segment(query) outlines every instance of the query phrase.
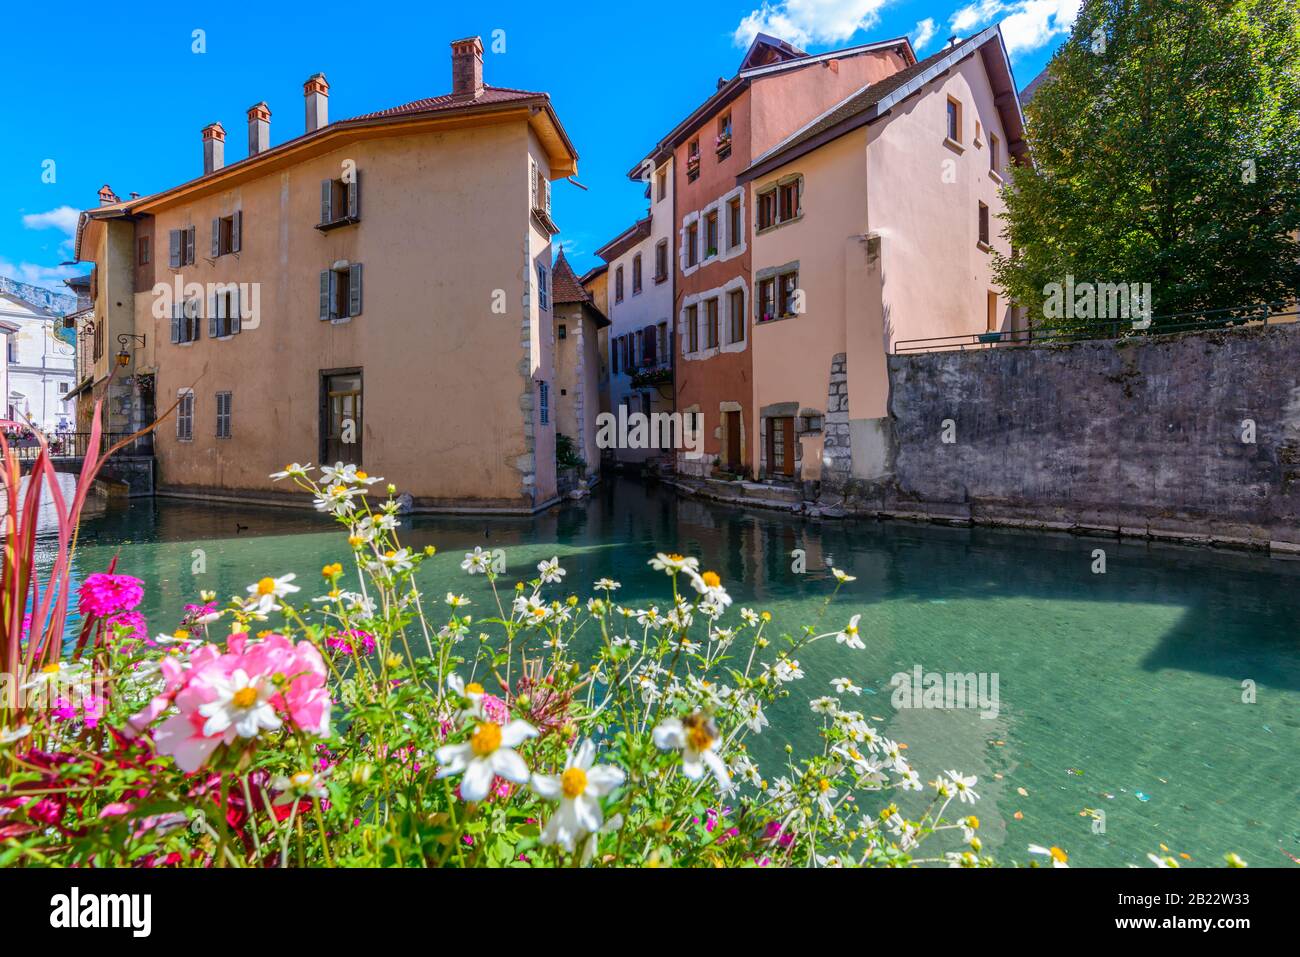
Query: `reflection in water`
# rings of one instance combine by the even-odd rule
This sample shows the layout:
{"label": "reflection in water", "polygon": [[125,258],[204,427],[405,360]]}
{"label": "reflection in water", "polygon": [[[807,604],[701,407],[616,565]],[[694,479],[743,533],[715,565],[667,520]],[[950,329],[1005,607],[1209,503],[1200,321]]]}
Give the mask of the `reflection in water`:
{"label": "reflection in water", "polygon": [[[537,560],[560,555],[568,588],[586,596],[593,580],[607,575],[624,583],[617,597],[636,608],[667,601],[667,579],[645,563],[656,550],[692,554],[720,574],[738,604],[771,610],[776,635],[819,619],[824,629],[860,612],[865,651],[854,652],[827,640],[799,653],[807,678],[768,715],[773,725],[753,743],[756,758],[775,779],[787,740],[804,750],[819,746],[807,699],[828,693],[831,678],[848,676],[865,691],[844,705],[862,710],[884,734],[906,742],[924,781],[948,767],[979,775],[981,836],[999,858],[1024,860],[1027,843],[1059,843],[1077,864],[1143,864],[1161,842],[1203,864],[1218,864],[1226,851],[1238,851],[1254,865],[1285,865],[1284,849],[1300,856],[1300,825],[1293,769],[1300,738],[1300,564],[1235,553],[984,529],[869,522],[818,522],[677,498],[660,485],[616,478],[599,486],[595,495],[530,518],[432,517],[410,519],[405,543],[440,551],[420,572],[426,594],[464,593],[484,615],[492,598],[482,577],[470,579],[458,568],[463,552],[477,545],[506,552],[507,587],[534,575]],[[306,598],[315,592],[321,565],[347,556],[343,537],[312,511],[196,504],[145,500],[86,524],[77,572],[101,570],[120,549],[123,570],[146,579],[145,612],[155,632],[172,630],[183,606],[204,587],[230,597],[263,575],[297,572]],[[890,676],[920,664],[925,671],[999,674],[1000,711],[991,721],[974,710],[895,710],[890,703]],[[828,611],[822,605],[833,588],[830,563],[856,576]],[[1091,551],[1107,550],[1107,574],[1091,573]],[[1105,811],[1105,832],[1096,834],[1086,808]],[[1256,704],[1241,701],[1245,679],[1259,687]],[[792,571],[794,548],[806,552],[806,574]]]}

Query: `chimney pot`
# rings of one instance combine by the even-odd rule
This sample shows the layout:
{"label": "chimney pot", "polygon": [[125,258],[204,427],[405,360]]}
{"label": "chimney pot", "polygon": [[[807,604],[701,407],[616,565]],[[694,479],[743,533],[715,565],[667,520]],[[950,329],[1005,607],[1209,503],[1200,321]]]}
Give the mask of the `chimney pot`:
{"label": "chimney pot", "polygon": [[271,111],[264,101],[253,105],[247,110],[248,128],[248,153],[250,157],[262,152],[269,148],[269,132]]}
{"label": "chimney pot", "polygon": [[219,122],[214,122],[203,128],[202,132],[203,146],[203,160],[204,176],[224,167],[224,152],[225,130]]}
{"label": "chimney pot", "polygon": [[478,97],[484,90],[482,57],[483,47],[480,37],[475,36],[451,42],[452,64],[452,92],[454,97],[472,99]]}
{"label": "chimney pot", "polygon": [[310,77],[303,85],[306,115],[306,132],[310,133],[328,125],[328,107],[329,85],[323,73],[317,73]]}
{"label": "chimney pot", "polygon": [[98,190],[99,201],[101,206],[113,204],[120,201],[118,197],[107,183]]}

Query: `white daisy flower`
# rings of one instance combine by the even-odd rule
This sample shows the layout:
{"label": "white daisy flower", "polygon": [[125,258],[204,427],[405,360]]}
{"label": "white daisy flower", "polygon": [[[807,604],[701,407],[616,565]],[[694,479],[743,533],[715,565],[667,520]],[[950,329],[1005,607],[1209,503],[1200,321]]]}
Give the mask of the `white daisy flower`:
{"label": "white daisy flower", "polygon": [[559,800],[559,806],[544,825],[540,835],[540,843],[544,845],[558,845],[571,853],[584,835],[599,833],[603,823],[603,814],[599,799],[607,795],[625,780],[624,770],[611,765],[593,766],[596,746],[587,738],[569,753],[563,773],[559,775],[532,775],[532,788],[546,800]]}
{"label": "white daisy flower", "polygon": [[861,615],[854,615],[847,626],[835,635],[837,643],[845,644],[852,648],[860,650],[866,648],[859,635],[859,629],[858,625]]}
{"label": "white daisy flower", "polygon": [[841,570],[837,568],[832,567],[832,574],[840,584],[856,581],[856,576],[849,575]]}
{"label": "white daisy flower", "polygon": [[599,590],[610,592],[621,588],[621,584],[614,580],[607,578],[601,578],[594,583],[594,587]]}
{"label": "white daisy flower", "polygon": [[652,734],[655,745],[661,750],[678,750],[682,752],[682,771],[690,780],[697,780],[703,776],[706,769],[712,772],[721,790],[725,791],[731,788],[730,776],[724,763],[714,749],[719,737],[718,730],[712,719],[701,712],[695,712],[684,719],[668,718],[655,727]]}
{"label": "white daisy flower", "polygon": [[951,780],[953,789],[962,803],[974,803],[979,797],[977,793],[973,791],[973,786],[977,781],[976,776],[965,776],[954,770],[944,771]]}
{"label": "white daisy flower", "polygon": [[244,607],[246,611],[253,611],[258,614],[264,615],[281,609],[276,600],[301,590],[298,586],[290,584],[296,577],[294,572],[277,578],[264,577],[255,584],[248,586],[246,590],[251,597],[245,600]]}
{"label": "white daisy flower", "polygon": [[271,473],[269,477],[276,482],[290,477],[306,477],[306,473],[313,467],[310,463],[303,465],[297,463],[293,463],[286,466],[284,470],[277,472]]}
{"label": "white daisy flower", "polygon": [[1068,854],[1058,847],[1054,846],[1049,848],[1032,844],[1028,846],[1029,853],[1046,856],[1052,860],[1052,866],[1055,868],[1068,868]]}
{"label": "white daisy flower", "polygon": [[833,679],[830,682],[837,692],[841,694],[847,693],[857,695],[861,695],[861,688],[859,687],[849,679],[841,677]]}
{"label": "white daisy flower", "polygon": [[655,558],[648,562],[655,571],[663,571],[670,575],[678,573],[684,570],[698,571],[699,564],[698,559],[674,554],[658,553]]}
{"label": "white daisy flower", "polygon": [[521,785],[529,780],[529,769],[514,748],[539,732],[529,723],[516,719],[503,726],[491,721],[480,721],[467,742],[442,746],[434,753],[440,768],[435,776],[440,778],[463,773],[460,790],[463,799],[470,802],[481,801],[488,795],[495,775]]}
{"label": "white daisy flower", "polygon": [[277,730],[282,723],[270,701],[279,691],[270,676],[260,675],[251,678],[243,669],[236,669],[229,677],[214,676],[207,679],[207,684],[218,694],[215,700],[200,705],[197,712],[207,719],[201,733],[207,738],[233,729],[240,738],[255,738],[261,730]]}
{"label": "white daisy flower", "polygon": [[476,546],[472,552],[465,553],[465,558],[462,562],[460,567],[471,575],[478,574],[485,574],[490,570],[493,557],[491,552],[484,551],[480,546]]}
{"label": "white daisy flower", "polygon": [[559,565],[558,557],[553,557],[551,560],[539,562],[537,566],[543,584],[556,583],[561,583],[566,573]]}

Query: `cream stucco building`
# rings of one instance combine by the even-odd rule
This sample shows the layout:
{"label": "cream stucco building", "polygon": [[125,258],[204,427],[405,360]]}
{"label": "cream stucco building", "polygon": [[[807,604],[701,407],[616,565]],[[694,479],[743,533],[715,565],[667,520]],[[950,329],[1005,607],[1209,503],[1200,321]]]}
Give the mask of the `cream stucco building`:
{"label": "cream stucco building", "polygon": [[180,185],[124,202],[107,190],[100,207],[82,214],[77,256],[97,264],[92,334],[106,340],[95,354],[89,394],[103,393],[119,350],[125,361],[114,378],[110,428],[138,425],[178,404],[155,438],[160,495],[281,501],[266,475],[290,462],[355,462],[413,495],[416,509],[531,512],[556,501],[555,423],[547,408],[555,377],[551,307],[551,183],[576,173],[576,153],[546,94],[494,87],[483,83],[482,44],[472,37],[452,44],[452,92],[339,121],[328,120],[329,83],[318,73],[303,85],[304,132],[271,146],[271,109],[265,101],[248,108],[248,156],[227,163],[225,127],[216,122],[202,128],[202,175]]}

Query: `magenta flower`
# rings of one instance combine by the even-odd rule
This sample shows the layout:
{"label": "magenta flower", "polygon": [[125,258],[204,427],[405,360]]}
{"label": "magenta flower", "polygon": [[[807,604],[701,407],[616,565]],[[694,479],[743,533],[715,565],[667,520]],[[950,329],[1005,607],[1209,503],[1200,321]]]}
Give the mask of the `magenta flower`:
{"label": "magenta flower", "polygon": [[354,640],[363,649],[363,653],[367,655],[373,654],[376,646],[374,637],[370,633],[357,629],[350,629],[326,638],[325,643],[328,648],[348,654],[352,654]]}
{"label": "magenta flower", "polygon": [[143,598],[143,581],[130,576],[105,573],[97,573],[86,576],[79,590],[79,609],[83,616],[103,618],[118,612],[133,610]]}

